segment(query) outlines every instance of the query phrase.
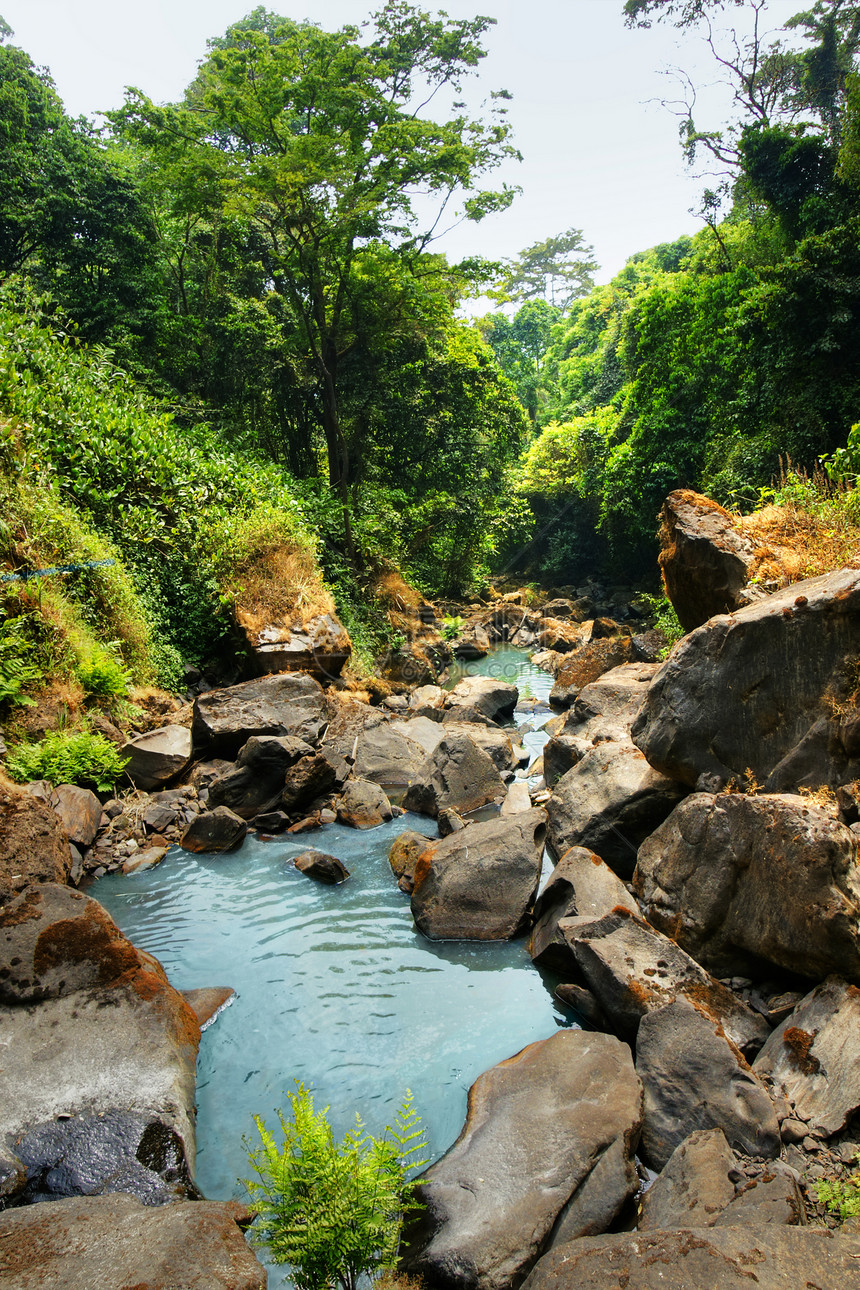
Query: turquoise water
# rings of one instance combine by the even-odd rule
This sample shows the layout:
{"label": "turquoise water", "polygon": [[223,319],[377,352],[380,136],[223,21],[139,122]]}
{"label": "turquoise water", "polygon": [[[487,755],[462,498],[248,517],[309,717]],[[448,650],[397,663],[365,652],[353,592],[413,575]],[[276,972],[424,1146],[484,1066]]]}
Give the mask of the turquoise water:
{"label": "turquoise water", "polygon": [[[296,1078],[313,1085],[317,1107],[330,1105],[330,1118],[338,1134],[352,1126],[357,1111],[374,1134],[393,1118],[405,1090],[411,1088],[427,1134],[430,1158],[435,1159],[453,1143],[464,1122],[468,1087],[482,1071],[575,1019],[552,995],[551,986],[532,965],[523,943],[429,942],[414,929],[408,898],[397,888],[386,857],[393,839],[408,827],[435,836],[435,821],[407,815],[364,833],[334,824],[299,838],[248,838],[237,852],[223,856],[192,855],[174,847],[159,867],[130,876],[108,875],[89,888],[134,943],[159,957],[177,989],[228,984],[238,992],[235,1000],[202,1035],[198,1067],[198,1185],[210,1199],[244,1195],[239,1179],[248,1172],[242,1138],[254,1135],[253,1114],[261,1114],[272,1126]],[[344,861],[352,876],[338,887],[322,886],[298,872],[289,860],[307,847],[328,851]],[[280,1272],[271,1270],[269,1286],[286,1284]]]}

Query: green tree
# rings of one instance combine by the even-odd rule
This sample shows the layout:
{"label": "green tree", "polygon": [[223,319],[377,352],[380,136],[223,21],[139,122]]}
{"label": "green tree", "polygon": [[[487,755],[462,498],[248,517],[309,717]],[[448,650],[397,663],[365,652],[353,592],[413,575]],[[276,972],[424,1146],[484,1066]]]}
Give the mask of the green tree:
{"label": "green tree", "polygon": [[521,252],[516,260],[509,262],[494,294],[511,301],[543,300],[564,313],[576,298],[586,295],[594,288],[593,274],[599,267],[593,255],[593,248],[585,243],[582,231],[572,228],[561,234],[535,243]]}
{"label": "green tree", "polygon": [[355,1128],[337,1142],[326,1116],[328,1108],[315,1113],[311,1092],[299,1083],[296,1094],[290,1093],[291,1117],[280,1114],[281,1143],[258,1116],[254,1118],[262,1144],[257,1147],[246,1144],[256,1177],[245,1181],[253,1199],[251,1207],[260,1217],[252,1230],[252,1240],[267,1247],[276,1263],[289,1265],[296,1290],[329,1290],[338,1284],[345,1290],[356,1290],[360,1276],[374,1277],[396,1265],[404,1212],[418,1207],[407,1175],[427,1162],[416,1157],[426,1149],[419,1119],[409,1092],[394,1122],[379,1139],[367,1134],[358,1115]]}
{"label": "green tree", "polygon": [[[481,176],[514,154],[504,116],[504,92],[493,96],[489,120],[468,118],[455,100],[464,77],[485,57],[481,39],[493,20],[433,18],[402,0],[390,0],[365,29],[349,26],[331,34],[310,23],[297,24],[260,9],[210,45],[210,53],[179,107],[159,108],[138,91],[132,91],[116,125],[186,174],[186,183],[216,190],[224,210],[249,221],[260,239],[266,273],[296,319],[296,338],[315,382],[313,393],[325,439],[330,487],[339,493],[343,506],[347,545],[352,546],[349,513],[350,454],[341,414],[340,381],[343,358],[357,341],[354,302],[365,290],[368,264],[383,247],[408,267],[416,262],[435,235],[443,215],[458,193],[466,195],[461,214],[474,221],[509,204],[515,192],[478,190]],[[428,108],[446,95],[455,97],[449,118],[435,121]]]}
{"label": "green tree", "polygon": [[547,359],[554,327],[562,318],[562,312],[542,299],[527,301],[512,318],[501,312],[486,316],[479,321],[479,328],[493,351],[501,367],[516,389],[518,396],[532,423],[537,423],[539,411],[552,397],[552,381],[547,372]]}

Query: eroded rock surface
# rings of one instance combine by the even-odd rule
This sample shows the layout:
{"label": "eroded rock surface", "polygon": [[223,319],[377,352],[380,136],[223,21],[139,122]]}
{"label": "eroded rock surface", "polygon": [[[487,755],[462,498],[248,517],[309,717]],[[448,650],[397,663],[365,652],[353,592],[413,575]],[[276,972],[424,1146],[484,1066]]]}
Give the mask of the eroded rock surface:
{"label": "eroded rock surface", "polygon": [[733,517],[708,497],[686,490],[676,490],[668,495],[661,512],[661,551],[658,558],[667,594],[685,631],[689,632],[715,615],[729,613],[742,607],[746,602],[743,595],[754,553],[753,543],[737,531]]}
{"label": "eroded rock surface", "polygon": [[0,899],[12,889],[38,882],[65,883],[69,875],[72,861],[68,838],[59,818],[49,805],[0,776]]}
{"label": "eroded rock surface", "polygon": [[560,920],[578,917],[597,920],[620,906],[638,915],[638,906],[618,877],[597,855],[585,848],[572,846],[560,859],[534,906],[533,918],[534,924],[529,943],[529,952],[533,960],[541,966],[562,975],[578,969],[576,958],[568,941],[559,928]]}
{"label": "eroded rock surface", "polygon": [[182,725],[169,725],[134,737],[122,746],[121,755],[129,759],[124,770],[135,786],[145,791],[151,791],[162,787],[181,774],[189,765],[192,755],[192,731]]}
{"label": "eroded rock surface", "polygon": [[446,807],[461,812],[471,811],[497,799],[502,800],[506,794],[506,788],[490,756],[467,735],[457,733],[445,735],[422,766],[403,799],[404,809],[435,817]]}
{"label": "eroded rock surface", "polygon": [[272,735],[277,736],[294,735],[315,745],[328,720],[323,688],[312,677],[301,674],[284,673],[248,681],[225,689],[215,689],[196,697],[194,704],[192,731],[196,748],[204,749],[208,757],[235,757],[243,745],[253,736]]}

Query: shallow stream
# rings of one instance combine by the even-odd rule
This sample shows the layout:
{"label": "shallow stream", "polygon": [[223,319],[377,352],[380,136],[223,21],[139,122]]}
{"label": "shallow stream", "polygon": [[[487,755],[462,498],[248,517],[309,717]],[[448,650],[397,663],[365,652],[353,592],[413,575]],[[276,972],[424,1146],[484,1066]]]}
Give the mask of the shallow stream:
{"label": "shallow stream", "polygon": [[[408,898],[398,890],[386,857],[393,838],[409,827],[435,837],[436,821],[408,814],[365,833],[334,824],[300,837],[248,838],[238,851],[224,856],[191,854],[174,847],[160,866],[131,876],[107,875],[90,889],[134,944],[157,955],[177,989],[229,984],[237,997],[203,1034],[198,1065],[198,1185],[208,1198],[243,1196],[240,1178],[248,1174],[242,1137],[254,1137],[253,1114],[260,1114],[271,1126],[295,1079],[312,1084],[317,1107],[330,1106],[330,1119],[338,1135],[352,1125],[357,1111],[371,1132],[379,1133],[393,1117],[406,1089],[411,1088],[426,1130],[431,1159],[443,1153],[456,1138],[464,1122],[468,1087],[483,1070],[574,1021],[528,958],[524,943],[430,942],[414,930]],[[523,651],[504,649],[464,667],[470,673],[501,675],[538,699],[546,697],[552,679],[529,664]],[[288,863],[309,846],[344,860],[351,878],[338,887],[318,885]],[[525,737],[536,754],[546,737],[536,732]],[[282,1285],[279,1272],[270,1271],[270,1286]],[[516,714],[520,723],[533,718],[529,710]]]}

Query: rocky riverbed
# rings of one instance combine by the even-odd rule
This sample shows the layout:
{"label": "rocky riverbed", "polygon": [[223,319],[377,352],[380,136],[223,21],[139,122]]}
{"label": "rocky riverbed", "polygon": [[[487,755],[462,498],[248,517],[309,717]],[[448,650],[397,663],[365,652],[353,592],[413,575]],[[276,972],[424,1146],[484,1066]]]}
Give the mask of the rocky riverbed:
{"label": "rocky riverbed", "polygon": [[[253,829],[308,839],[328,820],[371,831],[406,807],[435,823],[435,837],[413,832],[392,845],[392,880],[408,895],[417,929],[428,939],[496,940],[528,935],[530,954],[586,1028],[551,1033],[484,1073],[473,1086],[461,1137],[426,1173],[404,1265],[431,1286],[471,1288],[713,1286],[764,1285],[860,1286],[860,1236],[818,1203],[815,1181],[847,1173],[860,1146],[860,786],[858,782],[860,572],[850,568],[764,595],[722,575],[712,508],[704,508],[695,596],[683,601],[684,569],[670,566],[666,581],[689,616],[690,632],[661,663],[655,638],[563,596],[539,613],[508,601],[476,612],[453,649],[468,658],[502,640],[529,644],[556,674],[548,742],[537,765],[510,720],[517,687],[491,677],[462,678],[450,691],[440,687],[427,636],[412,647],[432,671],[370,702],[304,674],[279,673],[196,695],[189,716],[130,742],[137,794],[103,802],[69,787],[6,790],[0,948],[0,1008],[12,1058],[1,1070],[0,1286],[115,1285],[82,1234],[123,1222],[147,1224],[146,1259],[164,1258],[135,1277],[146,1284],[264,1285],[264,1273],[245,1249],[240,1209],[201,1203],[194,1189],[194,1060],[202,1012],[173,989],[157,961],[130,945],[95,901],[65,884],[90,873],[157,863],[171,842],[206,855],[231,850]],[[183,1222],[215,1224],[223,1257],[175,1238]],[[676,501],[675,555],[696,523],[688,495]],[[342,876],[311,856],[303,882]],[[30,1269],[22,1252],[37,1238],[46,1257]],[[544,841],[557,867],[540,889]],[[51,1199],[51,1239],[39,1219]],[[657,1180],[643,1196],[643,1165]]]}

